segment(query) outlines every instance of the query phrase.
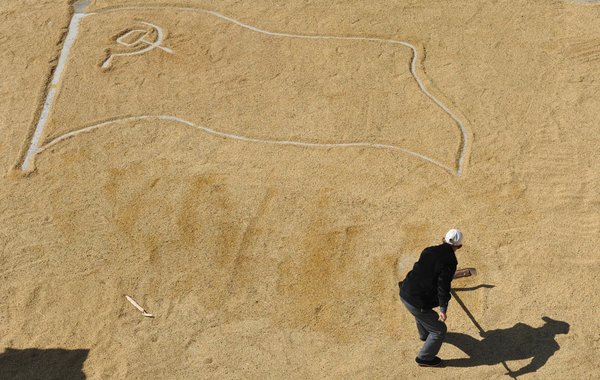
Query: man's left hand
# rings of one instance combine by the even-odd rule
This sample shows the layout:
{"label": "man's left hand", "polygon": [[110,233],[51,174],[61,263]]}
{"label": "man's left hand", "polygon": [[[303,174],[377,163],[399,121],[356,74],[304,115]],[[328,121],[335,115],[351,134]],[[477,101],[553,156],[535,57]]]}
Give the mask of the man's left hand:
{"label": "man's left hand", "polygon": [[439,319],[440,321],[445,322],[447,318],[447,317],[446,313],[442,312],[439,312]]}

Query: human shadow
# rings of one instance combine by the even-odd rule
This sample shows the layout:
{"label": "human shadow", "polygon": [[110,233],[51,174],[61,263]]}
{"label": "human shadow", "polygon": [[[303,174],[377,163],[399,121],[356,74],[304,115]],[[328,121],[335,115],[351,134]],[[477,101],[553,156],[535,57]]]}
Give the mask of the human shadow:
{"label": "human shadow", "polygon": [[26,380],[42,379],[47,380],[53,379],[70,380],[82,380],[86,378],[83,369],[83,365],[88,356],[89,350],[85,349],[68,350],[64,349],[19,349],[7,348],[4,352],[0,354],[0,378],[8,380]]}
{"label": "human shadow", "polygon": [[[503,364],[508,370],[506,374],[514,378],[521,375],[534,372],[541,368],[560,347],[555,340],[556,334],[565,334],[569,332],[570,325],[566,322],[554,320],[548,317],[543,317],[544,325],[538,328],[531,327],[523,323],[518,323],[509,328],[481,332],[482,341],[465,334],[449,332],[446,337],[446,342],[455,346],[467,354],[468,358],[444,360],[445,366],[450,367],[471,367],[475,366]],[[512,371],[507,365],[506,361],[530,359],[531,357],[531,362],[519,369]]]}

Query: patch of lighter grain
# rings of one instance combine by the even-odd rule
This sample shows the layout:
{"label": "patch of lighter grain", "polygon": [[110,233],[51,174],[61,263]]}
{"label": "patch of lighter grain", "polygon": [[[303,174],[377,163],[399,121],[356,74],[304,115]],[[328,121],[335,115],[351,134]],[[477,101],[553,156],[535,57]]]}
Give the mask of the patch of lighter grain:
{"label": "patch of lighter grain", "polygon": [[67,133],[57,137],[48,143],[38,149],[38,154],[53,146],[70,138],[75,137],[83,133],[87,133],[112,124],[123,123],[133,121],[154,119],[174,122],[189,126],[207,133],[218,137],[250,143],[258,143],[262,144],[291,146],[307,148],[371,148],[397,151],[431,163],[454,175],[454,169],[424,155],[404,148],[393,145],[364,142],[338,143],[316,143],[286,140],[267,140],[222,132],[209,128],[195,124],[189,121],[175,116],[165,115],[143,115],[139,116],[132,116],[120,118],[112,118],[108,120],[76,130]]}
{"label": "patch of lighter grain", "polygon": [[[244,23],[215,11],[198,8],[183,7],[163,5],[151,6],[133,6],[121,6],[101,9],[94,11],[98,14],[126,10],[133,10],[156,9],[170,8],[181,11],[188,11],[204,13],[217,17],[249,30],[271,36],[301,39],[326,40],[367,41],[401,45],[410,48],[412,52],[410,70],[411,74],[422,92],[447,114],[455,123],[459,127],[461,134],[461,141],[456,171],[452,170],[452,173],[461,176],[464,170],[466,163],[466,159],[469,149],[469,131],[465,125],[456,114],[449,109],[445,104],[434,96],[426,87],[424,83],[417,73],[416,65],[419,58],[417,48],[408,42],[391,39],[351,36],[337,36],[293,34],[267,31]],[[432,162],[428,157],[425,161]]]}
{"label": "patch of lighter grain", "polygon": [[407,255],[402,255],[397,261],[397,273],[399,277],[400,278],[404,278],[408,272],[409,272],[412,267],[414,260],[413,256]]}

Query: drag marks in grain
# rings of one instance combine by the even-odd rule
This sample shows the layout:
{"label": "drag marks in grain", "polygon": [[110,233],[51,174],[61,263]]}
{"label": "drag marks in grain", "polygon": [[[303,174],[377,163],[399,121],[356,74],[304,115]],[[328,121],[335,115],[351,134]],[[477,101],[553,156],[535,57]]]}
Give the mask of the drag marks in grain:
{"label": "drag marks in grain", "polygon": [[188,284],[189,289],[195,289],[196,295],[202,299],[205,306],[209,308],[217,308],[222,307],[225,301],[222,297],[227,288],[228,278],[219,274],[224,272],[228,273],[235,258],[239,227],[236,222],[239,218],[235,213],[238,208],[223,177],[215,174],[196,175],[185,181],[183,194],[179,195],[180,201],[173,200],[175,204],[179,204],[179,208],[176,223],[176,229],[180,231],[180,240],[184,250],[192,255],[194,263],[188,266],[188,272],[185,276],[186,279],[203,278],[203,284],[192,283]]}
{"label": "drag marks in grain", "polygon": [[[528,184],[527,194],[529,194],[537,209],[544,214],[546,219],[551,220],[556,228],[552,232],[553,238],[568,240],[572,240],[576,237],[593,240],[600,236],[600,213],[589,211],[597,210],[600,203],[598,196],[600,187],[597,170],[594,165],[583,159],[581,155],[572,154],[579,149],[577,143],[562,137],[562,132],[554,133],[542,129],[538,131],[538,136],[535,140],[540,142],[528,156],[525,174]],[[560,215],[572,213],[579,223],[565,223]]]}
{"label": "drag marks in grain", "polygon": [[[200,174],[183,179],[179,177],[166,177],[159,171],[140,164],[121,168],[109,169],[103,181],[102,192],[109,206],[107,212],[113,228],[112,235],[118,249],[114,254],[117,258],[125,253],[129,260],[136,262],[144,269],[144,278],[153,283],[168,283],[167,289],[174,294],[192,294],[201,300],[202,304],[209,309],[221,308],[225,301],[222,296],[227,289],[229,277],[220,275],[231,271],[240,239],[240,208],[223,176],[216,174]],[[164,252],[177,252],[166,256]],[[176,271],[172,268],[186,268]]]}
{"label": "drag marks in grain", "polygon": [[[287,328],[298,328],[319,331],[340,342],[352,342],[362,338],[356,336],[353,326],[372,315],[373,307],[381,301],[376,299],[367,304],[355,302],[358,296],[375,291],[371,287],[379,288],[380,266],[369,266],[370,261],[358,246],[365,237],[365,227],[358,225],[339,225],[336,221],[335,206],[331,195],[325,190],[311,198],[311,214],[307,215],[301,235],[302,237],[297,246],[298,252],[287,258],[278,266],[278,278],[277,282],[278,304],[277,309],[286,311],[278,318],[285,317],[278,322]],[[365,280],[368,285],[366,290],[364,286]]]}
{"label": "drag marks in grain", "polygon": [[595,38],[581,39],[574,39],[569,42],[567,47],[564,52],[564,53],[567,58],[575,60],[581,63],[597,63],[600,59],[600,36]]}
{"label": "drag marks in grain", "polygon": [[236,288],[247,286],[252,279],[250,277],[255,269],[256,261],[251,252],[251,247],[257,240],[262,231],[261,227],[263,223],[268,224],[268,220],[265,217],[271,209],[276,192],[274,188],[268,188],[264,196],[258,205],[255,212],[246,225],[243,231],[240,244],[236,252],[232,267],[231,274],[228,286],[228,290],[230,294],[234,293]]}

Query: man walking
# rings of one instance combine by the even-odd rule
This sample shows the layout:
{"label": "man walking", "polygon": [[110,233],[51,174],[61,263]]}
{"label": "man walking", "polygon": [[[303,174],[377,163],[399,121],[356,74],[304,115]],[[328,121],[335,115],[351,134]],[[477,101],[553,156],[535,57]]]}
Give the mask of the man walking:
{"label": "man walking", "polygon": [[[420,340],[425,342],[415,360],[420,366],[440,366],[442,361],[437,355],[446,336],[447,328],[445,324],[448,303],[451,297],[451,282],[457,268],[456,250],[462,247],[463,237],[462,232],[456,229],[450,229],[446,234],[441,245],[433,246],[423,249],[419,259],[400,286],[400,296],[403,303],[408,310],[415,318]],[[437,306],[441,307],[439,314],[431,309]]]}

